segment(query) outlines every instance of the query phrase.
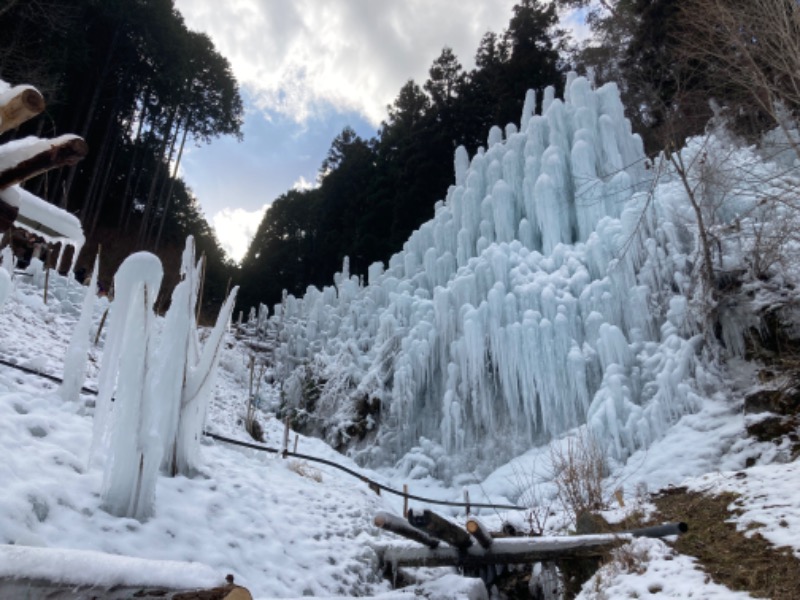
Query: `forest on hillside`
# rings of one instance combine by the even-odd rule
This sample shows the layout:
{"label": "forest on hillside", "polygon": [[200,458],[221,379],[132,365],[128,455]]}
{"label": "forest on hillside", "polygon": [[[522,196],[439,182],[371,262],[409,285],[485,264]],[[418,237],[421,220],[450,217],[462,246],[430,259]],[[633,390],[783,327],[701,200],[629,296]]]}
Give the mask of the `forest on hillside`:
{"label": "forest on hillside", "polygon": [[[351,272],[364,277],[373,261],[385,262],[402,247],[411,232],[433,216],[435,203],[444,198],[453,180],[453,153],[462,144],[471,156],[485,144],[490,126],[519,122],[526,90],[555,85],[559,95],[568,70],[589,75],[597,85],[616,81],[635,132],[642,136],[649,155],[681,146],[686,137],[702,132],[713,116],[726,120],[731,131],[749,141],[781,122],[783,114],[796,114],[800,106],[797,59],[800,36],[792,0],[558,0],[549,4],[537,0],[522,0],[514,8],[506,31],[485,33],[476,52],[473,70],[467,71],[447,46],[430,67],[428,79],[421,85],[410,80],[401,88],[375,138],[363,139],[347,127],[336,137],[319,171],[319,187],[309,190],[291,190],[272,202],[241,265],[240,305],[276,304],[284,291],[301,296],[308,285],[329,285],[347,255]],[[565,10],[577,10],[593,33],[587,41],[577,45],[560,25],[559,16]]]}
{"label": "forest on hillside", "polygon": [[[317,188],[289,191],[272,201],[240,266],[228,261],[191,190],[177,174],[185,143],[208,143],[223,135],[242,136],[243,105],[229,64],[205,34],[189,31],[172,0],[6,0],[0,3],[0,77],[12,83],[32,83],[47,99],[47,113],[4,135],[2,141],[32,135],[49,137],[65,133],[79,134],[89,142],[90,155],[76,166],[54,171],[25,183],[32,192],[81,217],[87,240],[78,266],[89,267],[99,246],[103,247],[102,277],[107,285],[121,260],[136,249],[156,252],[165,263],[167,273],[176,273],[184,238],[191,233],[208,262],[204,307],[216,311],[229,284],[240,283],[239,308],[276,304],[284,291],[300,296],[309,285],[326,286],[348,256],[351,272],[364,277],[373,261],[387,261],[432,214],[453,181],[453,151],[462,145],[472,157],[485,144],[490,126],[519,122],[526,90],[555,85],[560,96],[568,71],[589,75],[597,86],[613,80],[619,85],[626,112],[650,155],[681,146],[686,137],[703,131],[712,116],[727,120],[732,132],[750,140],[799,110],[797,4],[790,0],[519,0],[504,31],[484,34],[469,71],[447,46],[433,62],[426,81],[404,83],[374,138],[363,139],[347,126],[333,141],[319,169]],[[593,34],[578,45],[561,25],[561,16],[575,9]],[[175,282],[165,281],[166,297]]]}
{"label": "forest on hillside", "polygon": [[[49,172],[25,183],[29,191],[80,217],[87,240],[76,266],[89,270],[98,249],[102,245],[101,278],[106,288],[122,260],[137,249],[158,253],[174,280],[187,234],[195,237],[199,251],[207,256],[206,306],[216,312],[235,268],[222,251],[191,190],[177,174],[186,143],[208,143],[222,135],[241,136],[243,108],[237,84],[227,59],[220,55],[207,35],[189,30],[171,0],[53,0],[41,1],[7,0],[0,5],[0,77],[14,84],[31,84],[41,91],[48,105],[45,113],[3,136],[3,142],[28,136],[53,137],[66,133],[77,133],[89,143],[90,153],[80,164]],[[163,292],[166,298],[176,281],[166,281]]]}

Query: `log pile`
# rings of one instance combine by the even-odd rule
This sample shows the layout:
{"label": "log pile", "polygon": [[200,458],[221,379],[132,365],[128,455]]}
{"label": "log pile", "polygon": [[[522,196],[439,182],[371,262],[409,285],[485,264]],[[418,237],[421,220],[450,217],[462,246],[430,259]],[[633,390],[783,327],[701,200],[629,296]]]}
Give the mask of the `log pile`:
{"label": "log pile", "polygon": [[[18,220],[22,221],[25,214],[25,208],[21,205],[30,197],[41,203],[46,201],[27,193],[15,193],[11,188],[50,170],[66,166],[73,166],[88,154],[88,146],[82,138],[74,135],[64,135],[52,140],[30,137],[5,143],[0,146],[0,234],[6,231]],[[0,134],[10,131],[44,111],[45,103],[40,93],[33,87],[26,85],[11,87],[2,91],[6,84],[0,80]],[[52,231],[45,231],[46,235],[59,234],[65,237],[72,237],[64,232]],[[28,218],[27,227],[38,230],[35,222]]]}
{"label": "log pile", "polygon": [[661,537],[681,534],[688,530],[685,522],[607,534],[535,537],[507,537],[502,534],[493,534],[475,518],[468,518],[465,529],[429,510],[418,512],[408,511],[408,523],[400,517],[382,512],[375,516],[375,525],[410,540],[421,543],[424,547],[404,545],[387,545],[376,548],[381,564],[393,571],[401,567],[457,566],[470,572],[499,565],[551,562],[574,561],[603,557],[611,550],[636,537]]}

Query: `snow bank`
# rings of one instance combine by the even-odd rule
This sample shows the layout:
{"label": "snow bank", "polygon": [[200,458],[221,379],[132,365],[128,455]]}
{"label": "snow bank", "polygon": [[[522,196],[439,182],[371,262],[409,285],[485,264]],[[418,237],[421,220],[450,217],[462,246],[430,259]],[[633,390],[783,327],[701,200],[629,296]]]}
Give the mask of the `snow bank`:
{"label": "snow bank", "polygon": [[102,589],[107,589],[118,586],[166,587],[176,589],[187,589],[215,587],[224,584],[224,576],[208,566],[198,563],[163,560],[151,560],[87,550],[27,547],[12,545],[0,545],[0,578],[38,580],[44,580],[50,583],[68,586],[85,586]]}

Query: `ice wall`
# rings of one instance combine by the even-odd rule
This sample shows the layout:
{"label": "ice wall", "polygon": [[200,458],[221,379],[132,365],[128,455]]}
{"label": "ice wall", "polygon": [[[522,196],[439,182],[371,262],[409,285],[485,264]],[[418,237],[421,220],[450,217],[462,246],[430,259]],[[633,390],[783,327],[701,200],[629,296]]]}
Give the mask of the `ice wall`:
{"label": "ice wall", "polygon": [[[329,381],[344,352],[353,382],[348,391],[323,383],[316,417],[326,422],[321,430],[332,432],[343,417],[342,407],[363,397],[381,400],[378,431],[360,456],[373,464],[396,460],[424,438],[441,445],[449,456],[473,465],[475,460],[498,461],[588,421],[619,457],[651,442],[668,424],[695,405],[689,384],[696,345],[676,306],[669,314],[658,308],[674,293],[680,293],[691,246],[663,216],[664,210],[648,191],[653,178],[639,136],[632,134],[614,83],[593,90],[586,79],[570,77],[564,101],[547,88],[538,111],[529,93],[519,131],[514,125],[490,130],[487,146],[470,159],[462,147],[455,153],[455,182],[429,222],[422,225],[387,265],[372,265],[366,284],[349,275],[346,263],[334,286],[320,290],[311,287],[303,298],[286,297],[271,320],[280,340],[278,359],[295,381],[305,376],[307,365],[328,364],[321,381]],[[290,402],[301,403],[302,385],[288,385]]]}

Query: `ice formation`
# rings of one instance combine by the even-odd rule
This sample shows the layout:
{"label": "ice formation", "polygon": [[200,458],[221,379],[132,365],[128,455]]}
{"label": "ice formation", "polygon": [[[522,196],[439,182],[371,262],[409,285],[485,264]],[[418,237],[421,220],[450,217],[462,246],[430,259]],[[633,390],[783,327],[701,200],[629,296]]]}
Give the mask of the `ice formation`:
{"label": "ice formation", "polygon": [[[269,322],[278,340],[278,365],[289,376],[284,390],[289,404],[309,411],[331,442],[345,446],[349,436],[365,437],[364,428],[350,427],[366,402],[379,401],[381,408],[366,415],[366,441],[358,456],[373,464],[395,461],[417,445],[438,446],[456,469],[482,462],[496,463],[586,422],[619,459],[653,442],[673,421],[696,407],[695,356],[701,341],[696,326],[686,315],[685,296],[691,296],[697,260],[692,213],[675,175],[659,169],[659,182],[626,118],[614,83],[593,90],[586,78],[569,77],[564,101],[547,88],[537,115],[532,94],[527,97],[521,127],[492,128],[487,146],[470,159],[462,147],[455,154],[455,182],[431,219],[414,232],[385,268],[379,263],[370,267],[366,284],[348,274],[347,261],[332,287],[308,290],[303,298],[285,297]],[[710,149],[687,147],[687,164],[702,165],[695,158]],[[731,216],[741,207],[732,201]]]}
{"label": "ice formation", "polygon": [[193,475],[200,466],[199,445],[208,403],[212,393],[224,333],[230,320],[238,287],[232,291],[218,316],[216,325],[203,344],[199,343],[195,314],[202,263],[195,263],[193,238],[189,237],[183,256],[180,282],[173,291],[172,302],[159,333],[152,307],[160,287],[163,271],[159,258],[144,252],[128,256],[114,277],[115,299],[110,308],[110,318],[99,378],[99,389],[94,418],[93,454],[106,453],[103,495],[105,508],[113,514],[144,520],[151,516],[154,504],[156,480],[160,469],[172,474]]}
{"label": "ice formation", "polygon": [[163,270],[159,259],[152,254],[141,252],[130,256],[122,263],[114,278],[115,298],[112,308],[99,380],[100,387],[95,414],[95,436],[106,436],[108,453],[106,457],[102,495],[105,509],[113,514],[142,520],[151,516],[155,498],[155,484],[162,457],[162,446],[157,435],[163,406],[159,397],[153,394],[148,382],[154,359],[154,314],[152,308],[161,284]]}
{"label": "ice formation", "polygon": [[170,474],[193,475],[199,467],[199,445],[208,405],[213,389],[223,335],[230,320],[238,288],[234,288],[218,316],[216,325],[202,346],[199,342],[195,316],[202,263],[195,261],[194,239],[189,236],[183,256],[181,271],[182,279],[173,291],[171,305],[166,315],[153,376],[149,382],[153,393],[160,396],[165,407],[160,423],[160,438],[163,444],[162,469]]}
{"label": "ice formation", "polygon": [[90,282],[86,290],[79,319],[73,331],[64,361],[64,367],[63,380],[59,390],[62,397],[65,401],[77,402],[86,374],[91,336],[92,317],[97,295],[97,281],[99,270],[99,257],[97,257],[94,266]]}

